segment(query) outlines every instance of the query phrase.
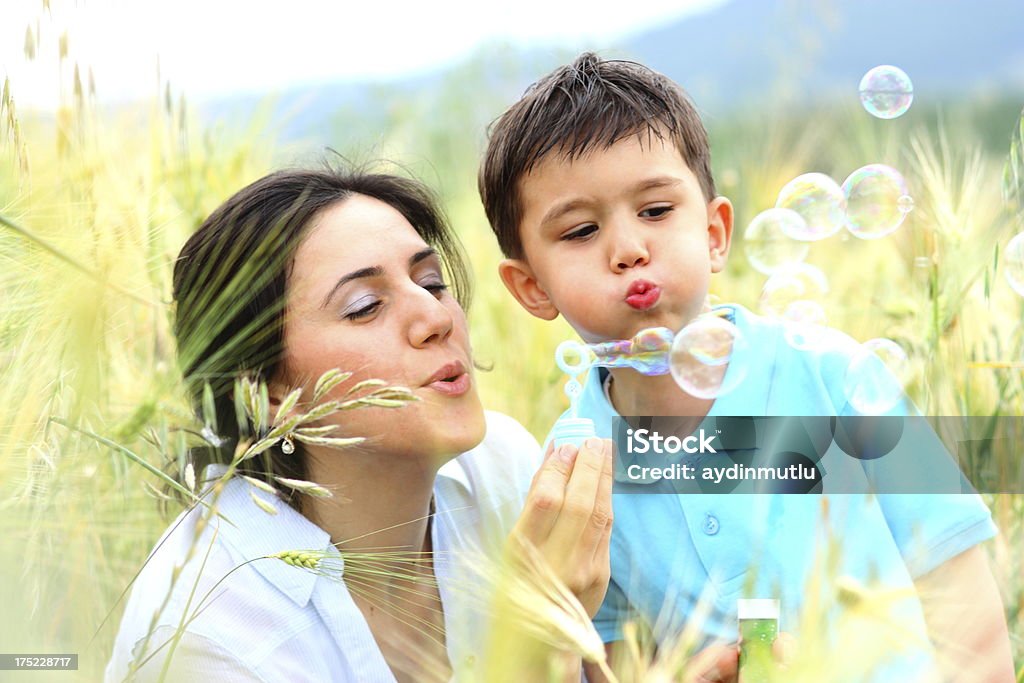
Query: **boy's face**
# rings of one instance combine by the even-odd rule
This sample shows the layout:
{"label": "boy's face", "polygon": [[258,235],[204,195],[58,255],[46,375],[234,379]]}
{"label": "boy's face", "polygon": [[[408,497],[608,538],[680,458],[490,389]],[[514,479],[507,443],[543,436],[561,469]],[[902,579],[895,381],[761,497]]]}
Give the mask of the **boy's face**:
{"label": "boy's face", "polygon": [[498,268],[504,283],[520,303],[534,315],[549,320],[561,313],[586,342],[629,338],[643,328],[661,326],[677,330],[701,312],[705,302],[711,273],[720,271],[726,262],[732,231],[732,206],[723,196],[706,202],[698,181],[670,139],[634,135],[570,161],[554,152],[543,158],[518,184],[523,217],[519,227],[525,258],[506,260]]}

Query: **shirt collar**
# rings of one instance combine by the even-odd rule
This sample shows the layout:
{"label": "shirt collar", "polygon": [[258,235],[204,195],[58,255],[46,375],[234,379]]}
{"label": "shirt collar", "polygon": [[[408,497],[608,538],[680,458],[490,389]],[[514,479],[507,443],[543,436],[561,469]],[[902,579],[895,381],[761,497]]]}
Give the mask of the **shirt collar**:
{"label": "shirt collar", "polygon": [[[331,543],[329,534],[282,500],[276,499],[237,476],[226,483],[218,502],[218,511],[234,524],[218,518],[215,522],[224,541],[243,556],[244,560],[266,557],[286,550],[310,550],[318,552],[338,553]],[[319,576],[311,571],[291,566],[278,559],[258,559],[250,564],[263,578],[283,592],[300,607],[308,603]],[[465,458],[479,457],[481,445],[447,462],[439,469],[434,491],[448,482],[462,489],[468,496],[472,496],[473,487],[466,469]],[[212,463],[204,472],[203,481],[217,480],[226,470],[226,466]],[[278,511],[276,515],[267,514],[250,498],[253,494],[274,506]],[[337,559],[339,568],[344,566],[339,552]],[[439,506],[444,504],[443,496]]]}
{"label": "shirt collar", "polygon": [[435,492],[440,481],[448,481],[462,488],[467,495],[472,496],[473,492],[473,487],[467,472],[467,460],[474,457],[486,457],[486,455],[479,452],[483,447],[483,441],[480,445],[446,462],[439,468],[435,482]]}
{"label": "shirt collar", "polygon": [[[319,552],[336,552],[327,533],[282,500],[274,498],[237,476],[227,482],[217,503],[219,511],[235,524],[230,524],[219,518],[213,521],[224,541],[246,560],[265,557],[287,550],[309,550]],[[291,566],[278,559],[258,559],[250,564],[266,580],[284,593],[300,607],[305,606],[311,597],[318,575],[312,571]],[[226,469],[225,465],[209,465],[204,473],[204,480],[217,479]],[[276,515],[265,513],[251,498],[250,492],[274,506],[278,511]]]}

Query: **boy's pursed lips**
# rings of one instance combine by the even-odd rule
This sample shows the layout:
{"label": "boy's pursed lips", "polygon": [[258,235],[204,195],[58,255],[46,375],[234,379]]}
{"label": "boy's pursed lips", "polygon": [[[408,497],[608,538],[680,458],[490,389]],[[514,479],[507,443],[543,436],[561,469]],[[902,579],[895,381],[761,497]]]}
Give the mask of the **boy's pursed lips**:
{"label": "boy's pursed lips", "polygon": [[656,284],[650,281],[643,279],[637,279],[632,282],[626,292],[625,301],[631,307],[638,310],[645,310],[651,308],[658,302],[661,292],[661,288]]}

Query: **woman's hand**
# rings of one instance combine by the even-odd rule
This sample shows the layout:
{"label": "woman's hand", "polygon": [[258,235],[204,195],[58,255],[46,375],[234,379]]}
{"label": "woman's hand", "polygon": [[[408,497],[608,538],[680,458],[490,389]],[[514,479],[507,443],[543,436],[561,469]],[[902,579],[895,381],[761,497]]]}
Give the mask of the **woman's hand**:
{"label": "woman's hand", "polygon": [[591,437],[578,451],[575,446],[549,447],[542,465],[533,478],[523,511],[512,532],[536,547],[555,572],[578,599],[591,617],[595,615],[606,593],[610,574],[609,543],[613,520],[611,496],[612,488],[612,442]]}

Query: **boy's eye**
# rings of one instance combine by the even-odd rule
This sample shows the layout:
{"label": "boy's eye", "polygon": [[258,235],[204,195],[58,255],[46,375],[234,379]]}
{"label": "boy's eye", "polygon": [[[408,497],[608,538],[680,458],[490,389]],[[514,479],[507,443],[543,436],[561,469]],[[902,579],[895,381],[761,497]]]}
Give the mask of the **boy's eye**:
{"label": "boy's eye", "polygon": [[640,212],[640,217],[648,217],[655,218],[660,217],[672,211],[673,210],[671,206],[658,206],[645,209]]}
{"label": "boy's eye", "polygon": [[583,239],[597,231],[597,226],[592,224],[586,225],[563,235],[561,239],[564,241],[569,241]]}

